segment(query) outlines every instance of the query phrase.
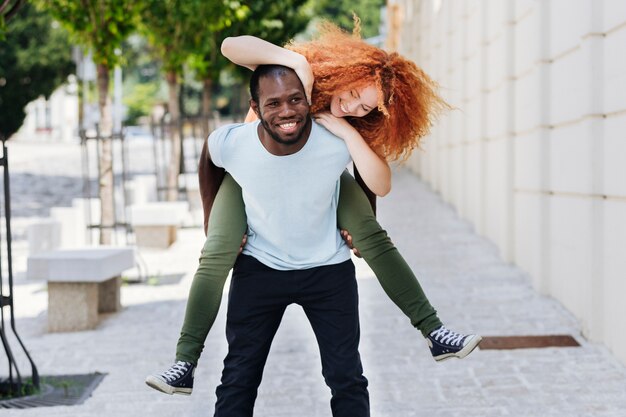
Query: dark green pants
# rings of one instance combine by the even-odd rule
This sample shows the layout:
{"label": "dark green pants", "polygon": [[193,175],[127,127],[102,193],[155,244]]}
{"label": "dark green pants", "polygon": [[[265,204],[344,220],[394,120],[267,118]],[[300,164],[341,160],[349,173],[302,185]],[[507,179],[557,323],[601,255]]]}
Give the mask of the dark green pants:
{"label": "dark green pants", "polygon": [[[207,239],[203,248],[199,266],[193,280],[188,301],[182,330],[177,346],[176,359],[190,362],[196,364],[201,354],[205,340],[218,312],[225,281],[237,257],[242,238],[247,228],[247,222],[240,188],[228,173],[220,187],[212,208],[208,226]],[[424,335],[442,325],[435,310],[430,304],[414,274],[377,221],[365,195],[360,187],[349,173],[345,172],[341,177],[340,194],[338,209],[338,227],[349,231],[352,236],[353,243],[375,274],[388,296]]]}

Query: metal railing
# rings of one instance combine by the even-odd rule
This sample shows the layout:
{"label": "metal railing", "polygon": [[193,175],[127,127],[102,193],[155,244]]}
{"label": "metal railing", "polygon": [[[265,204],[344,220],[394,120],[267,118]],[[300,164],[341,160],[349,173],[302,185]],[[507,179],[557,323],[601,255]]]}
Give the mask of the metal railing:
{"label": "metal railing", "polygon": [[[0,337],[8,363],[8,375],[6,379],[0,379],[0,397],[17,397],[29,394],[39,389],[40,384],[38,370],[28,351],[17,332],[15,324],[14,308],[13,285],[12,251],[10,189],[8,154],[6,144],[2,140],[2,155],[0,159],[0,165],[3,171],[3,184],[5,228],[4,241],[0,240],[0,244],[5,243],[4,247],[0,247]],[[8,335],[9,328],[21,347],[31,366],[31,381],[25,380],[20,370],[9,342]],[[7,284],[3,275],[2,254],[6,250]],[[8,325],[6,319],[8,315]]]}

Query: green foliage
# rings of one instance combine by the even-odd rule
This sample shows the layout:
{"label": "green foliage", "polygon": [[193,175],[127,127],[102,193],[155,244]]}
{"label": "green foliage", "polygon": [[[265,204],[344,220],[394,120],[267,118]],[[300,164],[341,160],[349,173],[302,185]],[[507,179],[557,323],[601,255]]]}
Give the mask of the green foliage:
{"label": "green foliage", "polygon": [[[219,82],[220,76],[224,70],[229,70],[240,80],[248,77],[250,73],[247,69],[235,66],[222,56],[220,49],[222,41],[228,36],[251,35],[256,36],[278,45],[282,45],[306,28],[311,16],[310,9],[305,8],[306,0],[285,0],[278,2],[271,0],[242,0],[242,2],[232,1],[224,3],[225,9],[221,12],[222,19],[214,24],[212,29],[205,25],[196,29],[197,33],[202,34],[187,62],[189,67],[195,74],[196,79],[203,80],[213,80],[214,92],[216,87],[223,87]],[[222,100],[229,100],[234,103],[241,101],[237,94],[227,88],[221,90]],[[240,110],[236,109],[230,106],[236,112]],[[208,113],[209,109],[203,111]]]}
{"label": "green foliage", "polygon": [[17,12],[21,6],[24,0],[3,0],[0,4],[0,41],[5,40],[6,29],[7,29],[6,25],[7,21],[11,19]]}
{"label": "green foliage", "polygon": [[156,102],[166,100],[163,80],[161,76],[160,62],[155,58],[152,50],[145,37],[136,34],[131,36],[122,44],[124,78],[123,85],[124,96],[123,102],[127,109],[125,124],[138,124],[139,118],[150,114],[153,106]]}
{"label": "green foliage", "polygon": [[7,380],[0,382],[0,401],[15,398],[24,397],[37,394],[40,392],[40,388],[36,387],[33,383],[32,377],[28,377],[19,385],[15,382],[11,384]]}
{"label": "green foliage", "polygon": [[304,6],[306,5],[306,0],[285,0],[280,2],[264,0],[265,1],[250,1],[251,15],[240,27],[240,34],[244,34],[253,35],[278,45],[282,45],[291,39],[298,33],[304,30],[311,17]]}
{"label": "green foliage", "polygon": [[251,35],[259,37],[275,44],[282,45],[306,28],[311,16],[309,10],[305,9],[306,0],[285,0],[278,2],[272,0],[240,1],[224,2],[219,21],[215,21],[212,25],[201,23],[194,31],[198,35],[188,62],[189,66],[195,71],[198,79],[210,78],[217,81],[220,73],[224,68],[231,66],[229,61],[220,54],[220,45],[225,38],[230,36]]}
{"label": "green foliage", "polygon": [[363,38],[367,38],[375,36],[379,34],[380,17],[380,10],[385,4],[385,0],[312,0],[313,6],[316,15],[329,20],[348,31],[352,31],[353,27],[353,12],[361,19],[361,33]]}
{"label": "green foliage", "polygon": [[131,90],[125,94],[123,101],[124,104],[127,108],[127,115],[126,124],[137,124],[139,118],[150,114],[155,103],[158,101],[159,97],[160,84],[157,82],[151,82],[132,85]]}
{"label": "green foliage", "polygon": [[31,4],[24,4],[16,16],[9,23],[6,39],[0,42],[0,136],[9,137],[19,129],[25,117],[24,108],[28,103],[42,95],[47,97],[66,80],[68,75],[72,73],[74,66],[72,61],[67,33],[55,23],[47,13],[36,10]]}
{"label": "green foliage", "polygon": [[235,0],[227,2],[205,1],[199,6],[198,16],[204,16],[211,19],[208,23],[204,18],[194,20],[195,25],[192,29],[195,34],[187,63],[198,80],[209,79],[216,80],[221,70],[228,65],[228,61],[220,54],[220,45],[224,38],[228,36],[230,32],[249,16],[251,11],[249,7]]}
{"label": "green foliage", "polygon": [[121,0],[33,0],[39,7],[46,10],[69,31],[76,42],[92,50],[95,64],[101,64],[110,69],[119,64],[120,57],[116,52],[129,34],[136,28],[138,19],[136,1]]}
{"label": "green foliage", "polygon": [[197,15],[202,0],[142,0],[138,2],[141,19],[141,31],[147,37],[157,56],[161,59],[164,72],[169,73],[182,74],[183,66],[194,44],[195,36],[193,29],[197,27],[196,19],[202,18]]}
{"label": "green foliage", "polygon": [[[229,36],[252,35],[278,45],[283,45],[305,29],[311,19],[313,10],[309,6],[307,0],[285,0],[278,2],[271,0],[247,1],[250,11],[245,18],[223,31],[218,45],[221,45],[222,40]],[[250,74],[249,70],[242,67],[235,66],[226,61],[222,67],[230,67],[237,79],[247,78]]]}
{"label": "green foliage", "polygon": [[134,34],[122,43],[122,56],[124,76],[124,82],[130,81],[132,83],[143,83],[157,81],[161,79],[161,70],[159,60],[154,57],[153,49],[148,43],[146,38],[138,34]]}

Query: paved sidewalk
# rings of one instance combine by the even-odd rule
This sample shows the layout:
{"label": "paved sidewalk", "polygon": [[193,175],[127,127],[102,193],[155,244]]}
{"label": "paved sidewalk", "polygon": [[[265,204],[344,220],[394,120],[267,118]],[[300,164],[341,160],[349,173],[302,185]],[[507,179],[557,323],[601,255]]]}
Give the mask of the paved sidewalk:
{"label": "paved sidewalk", "polygon": [[[626,367],[618,363],[604,347],[586,342],[575,319],[553,299],[537,295],[522,272],[502,261],[493,245],[474,234],[470,225],[459,219],[451,208],[406,170],[397,170],[391,195],[379,201],[379,219],[416,272],[442,319],[452,329],[489,335],[571,334],[583,345],[579,348],[556,348],[501,351],[476,351],[466,359],[434,363],[422,337],[388,299],[367,266],[357,259],[361,306],[362,335],[361,352],[370,390],[373,417],[452,416],[474,417],[503,416],[626,416]],[[147,388],[143,381],[146,374],[166,368],[172,361],[187,294],[203,240],[201,229],[181,230],[178,242],[166,251],[141,251],[151,275],[185,274],[181,280],[167,285],[128,285],[122,288],[123,312],[109,316],[93,331],[59,334],[46,334],[46,294],[43,285],[21,281],[16,284],[17,328],[43,375],[77,374],[98,371],[108,374],[89,400],[80,406],[1,411],[3,416],[35,417],[90,416],[213,416],[214,391],[219,382],[222,360],[226,352],[223,306],[209,338],[197,372],[193,396],[167,396]],[[329,393],[320,374],[319,357],[312,332],[299,307],[290,307],[274,342],[259,395],[255,417],[330,416]]]}

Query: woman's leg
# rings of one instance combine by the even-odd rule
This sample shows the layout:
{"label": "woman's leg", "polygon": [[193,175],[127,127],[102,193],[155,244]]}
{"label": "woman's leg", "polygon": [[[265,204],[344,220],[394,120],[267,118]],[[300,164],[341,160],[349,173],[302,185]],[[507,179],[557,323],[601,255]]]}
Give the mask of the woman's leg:
{"label": "woman's leg", "polygon": [[340,194],[338,209],[338,224],[340,229],[345,229],[350,233],[354,247],[358,249],[361,255],[372,269],[384,290],[390,298],[403,312],[410,319],[413,326],[420,330],[425,337],[431,332],[442,325],[434,309],[429,302],[413,272],[377,221],[365,194],[351,175],[346,171],[341,175]]}
{"label": "woman's leg", "polygon": [[202,251],[198,268],[193,279],[187,304],[185,316],[180,336],[177,345],[176,360],[188,362],[196,365],[202,351],[206,337],[216,317],[221,301],[224,284],[230,270],[233,266],[238,255],[240,246],[247,227],[247,221],[240,187],[229,174],[225,175],[214,202],[208,224],[207,238]]}

